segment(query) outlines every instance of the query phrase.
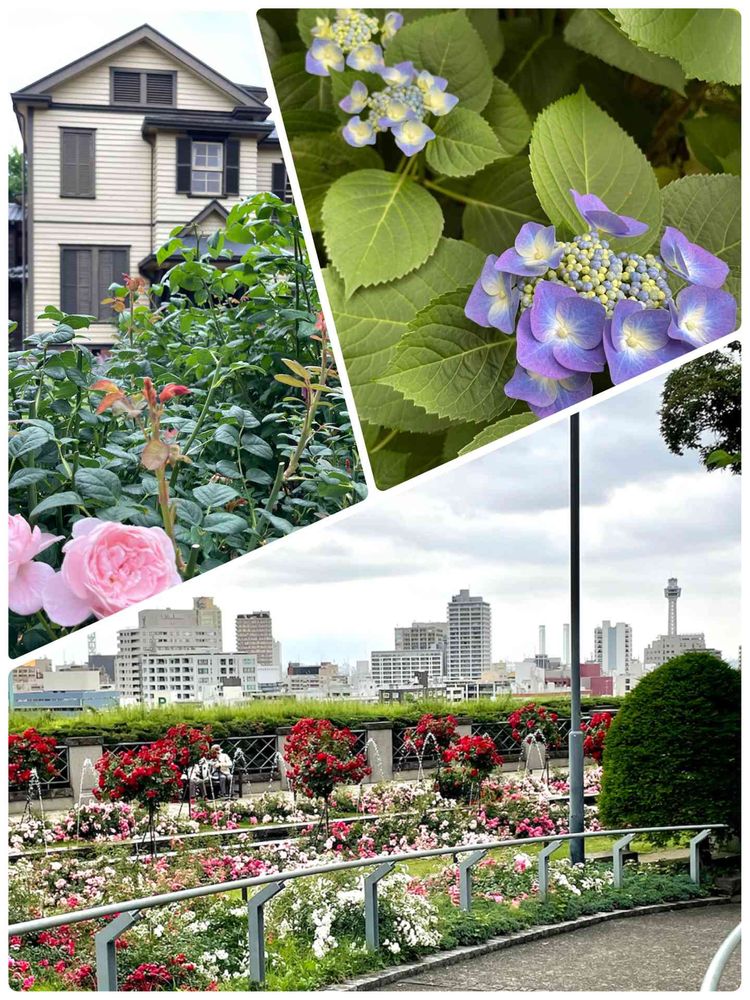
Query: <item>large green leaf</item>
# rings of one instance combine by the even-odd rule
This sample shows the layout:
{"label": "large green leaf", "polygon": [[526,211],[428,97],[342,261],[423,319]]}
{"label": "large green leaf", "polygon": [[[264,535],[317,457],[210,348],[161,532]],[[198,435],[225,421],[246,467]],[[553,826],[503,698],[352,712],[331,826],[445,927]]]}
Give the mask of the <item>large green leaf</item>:
{"label": "large green leaf", "polygon": [[479,113],[457,106],[447,115],[438,119],[434,125],[435,139],[429,142],[426,148],[427,163],[435,173],[450,176],[471,176],[503,155],[503,150],[492,128]]}
{"label": "large green leaf", "polygon": [[379,170],[368,169],[349,173],[334,182],[326,194],[322,209],[325,242],[331,261],[343,279],[348,295],[358,288],[377,284],[399,278],[420,266],[433,254],[442,231],[443,218],[440,206],[428,192],[402,174],[398,175]]}
{"label": "large green leaf", "polygon": [[332,269],[327,269],[324,274],[338,335],[360,418],[370,424],[419,433],[429,433],[447,426],[447,422],[414,405],[390,386],[375,381],[384,375],[394,355],[396,346],[417,313],[440,294],[466,285],[480,274],[485,255],[474,247],[456,240],[442,238],[435,253],[422,267],[390,285],[385,293],[381,288],[360,289],[347,299],[341,281]]}
{"label": "large green leaf", "polygon": [[482,113],[483,117],[488,121],[499,141],[504,157],[511,157],[521,152],[529,141],[531,130],[531,121],[522,103],[509,85],[501,80],[495,78],[490,98]]}
{"label": "large green leaf", "polygon": [[622,28],[635,43],[657,54],[675,59],[679,62],[687,76],[710,82],[723,82],[731,84],[741,84],[741,21],[739,10],[724,8],[707,9],[685,8],[616,8],[611,10]]}
{"label": "large green leaf", "polygon": [[458,186],[449,182],[440,182],[447,190],[455,192],[466,205],[463,216],[463,230],[465,239],[488,253],[498,254],[512,245],[521,226],[527,221],[548,222],[537,198],[531,178],[528,157],[520,156],[488,166],[468,183]]}
{"label": "large green leaf", "polygon": [[51,510],[61,508],[67,506],[83,506],[83,502],[80,496],[76,493],[72,491],[64,492],[53,494],[41,500],[28,515],[32,519],[37,519],[41,514]]}
{"label": "large green leaf", "polygon": [[276,94],[282,111],[293,109],[325,110],[330,108],[330,79],[309,74],[305,68],[305,56],[303,52],[294,52],[282,56],[274,63],[272,73]]}
{"label": "large green leaf", "polygon": [[382,380],[428,411],[455,421],[488,421],[498,416],[510,407],[511,403],[502,390],[515,369],[515,338],[493,329],[481,328],[466,318],[464,309],[471,287],[465,287],[438,297],[416,316],[398,347],[388,372]]}
{"label": "large green leaf", "polygon": [[477,31],[488,54],[490,65],[494,67],[499,62],[504,50],[504,41],[497,10],[496,8],[471,8],[466,10],[467,16]]}
{"label": "large green leaf", "polygon": [[204,507],[222,507],[230,501],[238,496],[238,492],[233,487],[219,483],[208,483],[202,486],[196,487],[192,490],[195,499]]}
{"label": "large green leaf", "polygon": [[650,52],[636,45],[605,10],[590,8],[575,11],[565,27],[564,38],[568,44],[621,70],[684,94],[685,76],[677,61]]}
{"label": "large green leaf", "polygon": [[740,174],[741,130],[739,118],[719,112],[710,113],[684,121],[683,126],[692,155],[712,172]]}
{"label": "large green leaf", "polygon": [[649,225],[649,230],[641,236],[624,240],[610,240],[616,248],[640,252],[649,248],[661,226],[661,199],[655,175],[647,159],[634,142],[616,123],[591,100],[582,88],[576,94],[562,99],[540,114],[533,127],[530,152],[532,178],[540,204],[552,222],[561,229],[561,235],[580,233],[586,226],[576,210],[569,188],[603,198],[610,210],[631,216]]}
{"label": "large green leaf", "polygon": [[460,455],[466,454],[478,448],[500,439],[536,422],[538,418],[531,412],[508,416],[486,427],[472,439],[470,443],[459,450]]}
{"label": "large green leaf", "polygon": [[347,144],[339,134],[305,135],[292,141],[292,152],[295,166],[304,197],[305,206],[311,227],[316,231],[322,228],[321,209],[325,195],[333,182],[351,171],[368,168],[382,168],[382,161],[376,151],[370,147],[356,149]]}
{"label": "large green leaf", "polygon": [[575,91],[579,83],[578,67],[582,57],[579,52],[566,45],[561,36],[543,31],[536,18],[522,16],[506,21],[503,27],[505,42],[505,53],[497,69],[497,75],[513,88],[527,110],[532,116],[564,95]]}
{"label": "large green leaf", "polygon": [[662,191],[664,210],[664,224],[680,229],[691,240],[725,260],[731,270],[725,287],[739,300],[740,291],[741,239],[741,178],[726,174],[716,175],[694,175],[677,180],[667,185]]}
{"label": "large green leaf", "polygon": [[94,500],[109,505],[115,504],[119,499],[122,491],[120,479],[115,473],[103,468],[81,468],[75,473],[74,481],[78,493],[90,500]]}
{"label": "large green leaf", "polygon": [[388,47],[388,62],[393,65],[403,61],[413,61],[415,66],[447,79],[449,92],[458,96],[462,107],[481,111],[489,99],[493,77],[488,54],[479,35],[463,11],[452,11],[418,19],[403,26]]}

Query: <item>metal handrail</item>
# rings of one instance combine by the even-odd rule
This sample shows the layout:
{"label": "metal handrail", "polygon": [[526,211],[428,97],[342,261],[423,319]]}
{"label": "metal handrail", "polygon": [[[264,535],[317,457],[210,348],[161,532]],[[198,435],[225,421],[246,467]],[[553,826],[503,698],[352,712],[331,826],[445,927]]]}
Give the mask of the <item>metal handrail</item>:
{"label": "metal handrail", "polygon": [[[538,882],[541,899],[547,894],[549,856],[563,843],[603,837],[621,837],[613,847],[613,862],[616,887],[622,884],[622,853],[635,836],[656,833],[699,831],[690,841],[690,878],[698,885],[700,881],[700,862],[699,845],[714,831],[726,829],[726,824],[688,824],[667,826],[548,834],[543,836],[466,844],[350,860],[228,881],[98,906],[9,925],[8,935],[22,935],[89,920],[117,917],[96,935],[97,991],[113,991],[117,990],[116,938],[140,918],[141,911],[178,902],[239,890],[247,901],[250,951],[249,976],[251,982],[262,983],[265,978],[265,962],[263,908],[266,902],[283,889],[287,882],[299,878],[362,868],[376,868],[365,880],[365,921],[368,946],[377,941],[378,908],[377,903],[377,881],[398,862],[470,853],[469,858],[459,864],[459,892],[461,909],[469,910],[471,906],[471,870],[489,851],[538,844],[548,845],[538,856]],[[260,888],[256,894],[247,900],[248,888]]]}
{"label": "metal handrail", "polygon": [[721,978],[729,959],[741,941],[741,924],[738,924],[727,936],[721,944],[709,965],[700,988],[700,992],[711,992],[718,991]]}

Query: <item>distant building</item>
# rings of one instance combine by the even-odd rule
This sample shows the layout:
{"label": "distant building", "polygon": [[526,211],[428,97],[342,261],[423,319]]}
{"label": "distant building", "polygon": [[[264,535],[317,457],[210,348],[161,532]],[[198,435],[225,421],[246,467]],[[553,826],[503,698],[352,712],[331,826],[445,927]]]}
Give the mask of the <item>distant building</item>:
{"label": "distant building", "polygon": [[141,702],[143,669],[147,657],[222,653],[222,635],[221,612],[210,597],[194,598],[192,610],[182,609],[156,609],[138,612],[138,628],[121,630],[117,634],[117,653],[115,663],[115,685],[126,701]]}
{"label": "distant building", "polygon": [[153,705],[192,702],[207,704],[252,697],[259,693],[257,660],[253,655],[234,652],[163,652],[144,654],[141,663],[142,687],[142,700]]}
{"label": "distant building", "polygon": [[16,330],[10,334],[10,350],[18,350],[22,347],[24,324],[24,303],[28,272],[25,262],[25,208],[17,201],[9,202],[8,211],[9,240],[8,245],[8,321],[18,324]]}
{"label": "distant building", "polygon": [[399,703],[429,698],[438,698],[446,701],[457,702],[484,699],[494,700],[507,696],[509,689],[505,682],[464,680],[453,682],[449,681],[423,686],[417,683],[409,686],[381,688],[378,693],[380,703]]}
{"label": "distant building", "polygon": [[628,671],[632,658],[632,626],[623,622],[619,622],[614,625],[608,620],[604,620],[601,626],[597,626],[594,631],[594,660],[601,665],[603,674],[615,674]]}
{"label": "distant building", "polygon": [[271,615],[269,611],[259,611],[250,613],[238,615],[236,619],[236,644],[238,651],[255,655],[259,665],[270,666],[278,662],[275,653],[280,654],[280,645],[276,651],[273,635]]}
{"label": "distant building", "polygon": [[106,675],[113,684],[115,677],[115,660],[116,658],[114,654],[103,654],[91,653],[88,657],[88,664],[90,668],[99,670],[101,674]]}
{"label": "distant building", "polygon": [[720,658],[722,653],[718,650],[706,648],[705,633],[677,633],[677,602],[682,593],[676,578],[669,578],[667,586],[664,590],[664,595],[667,599],[668,605],[668,627],[667,634],[660,635],[644,649],[643,664],[646,671],[662,665],[672,659],[687,652],[699,650],[708,652]]}
{"label": "distant building", "polygon": [[44,690],[44,678],[47,672],[52,670],[51,660],[47,658],[37,658],[14,668],[11,672],[11,684],[13,692],[39,692]]}
{"label": "distant building", "polygon": [[447,604],[448,639],[446,661],[446,677],[447,681],[466,680],[479,680],[484,672],[491,667],[491,606],[479,596],[471,596],[468,590],[462,590]]}
{"label": "distant building", "polygon": [[120,702],[120,692],[113,690],[97,690],[87,691],[71,690],[67,691],[21,692],[14,695],[14,708],[19,710],[34,711],[46,711],[64,713],[76,713],[87,709],[100,710],[117,707]]}
{"label": "distant building", "polygon": [[431,649],[393,650],[372,651],[371,656],[372,677],[376,688],[395,688],[412,686],[419,672],[424,672],[430,685],[442,683],[444,679],[444,651],[438,647]]}
{"label": "distant building", "polygon": [[349,677],[341,671],[340,666],[327,660],[317,664],[304,664],[296,662],[289,662],[284,682],[284,686],[287,693],[299,698],[312,698],[331,699],[352,697],[352,690]]}
{"label": "distant building", "polygon": [[448,627],[447,622],[413,622],[411,626],[395,628],[395,650],[416,650],[446,648],[448,633]]}

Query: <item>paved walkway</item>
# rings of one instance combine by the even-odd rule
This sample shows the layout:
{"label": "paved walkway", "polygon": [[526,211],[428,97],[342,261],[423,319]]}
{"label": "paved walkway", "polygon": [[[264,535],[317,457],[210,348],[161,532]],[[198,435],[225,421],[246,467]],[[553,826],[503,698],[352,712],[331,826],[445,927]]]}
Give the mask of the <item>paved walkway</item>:
{"label": "paved walkway", "polygon": [[[451,966],[425,971],[383,987],[381,991],[569,991],[697,991],[711,959],[722,940],[740,920],[740,905],[732,903],[614,920],[577,931],[531,942],[463,961]],[[740,959],[738,948],[727,965],[720,985],[722,990],[738,990],[740,983]]]}

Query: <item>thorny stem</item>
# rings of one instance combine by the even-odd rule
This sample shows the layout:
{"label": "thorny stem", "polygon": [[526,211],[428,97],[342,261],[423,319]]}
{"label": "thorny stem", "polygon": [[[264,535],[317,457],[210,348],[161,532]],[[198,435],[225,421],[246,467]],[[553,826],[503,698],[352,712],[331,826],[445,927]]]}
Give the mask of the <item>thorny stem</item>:
{"label": "thorny stem", "polygon": [[[192,433],[183,451],[184,455],[189,456],[190,448],[196,439],[208,412],[214,392],[218,384],[220,377],[220,369],[217,362],[217,367],[215,371],[203,406],[199,415]],[[180,463],[174,465],[169,484],[171,490],[175,489],[176,484],[179,474]]]}
{"label": "thorny stem", "polygon": [[328,362],[327,339],[326,333],[321,333],[321,359],[319,384],[321,388],[313,390],[308,390],[307,412],[299,440],[283,476],[285,482],[295,473],[302,455],[313,434],[314,418],[324,390],[328,373]]}

